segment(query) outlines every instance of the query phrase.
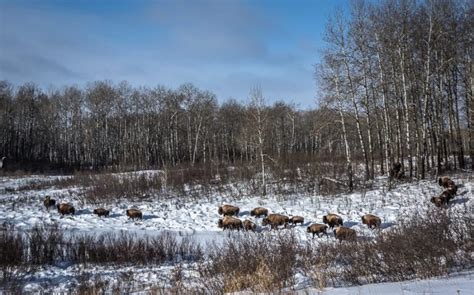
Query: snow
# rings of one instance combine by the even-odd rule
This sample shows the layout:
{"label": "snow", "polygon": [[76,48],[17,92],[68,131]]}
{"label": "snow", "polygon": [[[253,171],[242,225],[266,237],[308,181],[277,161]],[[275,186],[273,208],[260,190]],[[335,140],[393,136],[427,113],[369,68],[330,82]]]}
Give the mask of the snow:
{"label": "snow", "polygon": [[314,289],[307,289],[305,294],[311,293],[315,294],[334,295],[343,295],[362,294],[373,295],[377,294],[392,295],[390,294],[397,295],[402,294],[406,295],[415,294],[433,295],[438,294],[457,294],[461,295],[466,294],[472,294],[474,286],[474,272],[466,272],[451,276],[448,278],[439,278],[422,280],[418,280],[373,284],[369,284],[355,287],[341,288],[328,288],[322,291]]}
{"label": "snow", "polygon": [[[344,225],[355,229],[360,237],[372,237],[376,234],[361,223],[361,216],[368,213],[380,216],[382,220],[381,231],[390,230],[400,219],[417,213],[421,214],[429,207],[434,206],[428,201],[431,197],[440,194],[442,190],[434,179],[407,184],[398,184],[392,191],[387,191],[388,180],[383,177],[377,178],[373,189],[368,191],[332,196],[297,195],[285,196],[278,195],[258,196],[238,198],[223,194],[216,194],[210,198],[195,199],[182,196],[163,199],[159,195],[141,202],[122,201],[109,205],[95,205],[84,203],[78,193],[81,188],[56,189],[21,191],[14,190],[28,183],[46,181],[65,176],[45,176],[35,175],[23,177],[0,177],[0,223],[13,223],[18,230],[28,230],[39,224],[49,225],[56,224],[67,231],[83,233],[127,232],[139,235],[154,235],[164,232],[169,232],[188,237],[204,246],[223,241],[227,234],[217,227],[218,215],[217,208],[223,204],[232,204],[240,207],[240,218],[253,220],[258,226],[258,232],[270,232],[268,228],[261,226],[261,218],[250,217],[250,210],[259,206],[268,208],[271,213],[282,213],[290,216],[299,215],[305,218],[305,224],[284,229],[294,231],[301,240],[311,239],[311,235],[306,233],[306,227],[312,223],[321,223],[323,214],[332,213],[340,214],[344,221]],[[458,290],[463,294],[468,294],[472,286],[472,271],[452,278],[368,285],[358,287],[327,289],[323,291],[304,288],[304,292],[328,294],[453,294]],[[33,292],[41,290],[46,285],[63,290],[70,287],[78,273],[77,266],[56,265],[45,268],[29,277],[30,282],[23,290]],[[452,179],[460,185],[458,195],[449,206],[449,210],[460,210],[464,208],[473,208],[472,190],[474,182],[470,175],[460,174]],[[164,273],[169,273],[173,266],[139,267],[120,268],[122,272],[127,270],[134,273],[134,280],[142,283],[159,282]],[[48,212],[43,206],[43,197],[48,194],[57,201],[71,203],[76,209],[76,215],[62,217],[52,208]],[[120,274],[114,268],[102,266],[88,269],[88,273],[97,273],[119,281]],[[140,209],[144,215],[141,221],[130,221],[125,214],[125,210],[132,207]],[[100,218],[91,213],[96,207],[104,207],[110,210],[110,218]],[[129,175],[143,174],[150,175],[161,174],[161,171],[139,171]],[[331,234],[320,239],[335,239]],[[122,177],[127,177],[128,173],[120,173]]]}
{"label": "snow", "polygon": [[[130,232],[159,232],[164,230],[188,235],[205,236],[213,233],[217,238],[225,236],[216,224],[220,217],[217,212],[217,207],[228,203],[240,206],[240,219],[250,219],[261,225],[261,220],[250,216],[250,209],[261,206],[269,209],[271,213],[282,213],[290,216],[299,215],[305,218],[305,225],[292,228],[303,240],[309,237],[305,231],[306,226],[314,222],[322,222],[322,216],[332,212],[338,214],[343,218],[345,226],[353,227],[361,236],[372,236],[373,232],[361,224],[360,216],[369,213],[382,217],[382,229],[392,227],[402,216],[410,216],[416,212],[422,212],[427,207],[432,206],[429,199],[443,190],[433,181],[423,181],[417,184],[402,184],[390,191],[377,189],[361,193],[328,197],[305,195],[288,196],[284,197],[273,195],[262,197],[258,196],[233,199],[217,195],[213,198],[197,200],[176,197],[178,198],[155,201],[151,200],[138,203],[122,202],[109,205],[99,205],[83,204],[83,200],[69,189],[65,190],[50,189],[45,191],[5,192],[0,195],[0,223],[11,222],[20,229],[29,230],[38,223],[49,224],[58,223],[62,228],[74,231],[99,231],[103,232],[123,230]],[[43,197],[48,194],[57,201],[71,203],[76,209],[76,216],[61,217],[52,207],[49,212],[42,205]],[[454,179],[458,183],[463,183],[456,198],[451,206],[453,210],[457,207],[472,206],[472,183],[467,179]],[[125,214],[125,210],[132,207],[140,209],[144,215],[142,221],[130,221]],[[92,214],[93,209],[102,206],[110,210],[110,218],[100,218]],[[26,181],[23,179],[1,180],[0,193],[6,185],[13,186]],[[36,176],[36,181],[43,179]]]}

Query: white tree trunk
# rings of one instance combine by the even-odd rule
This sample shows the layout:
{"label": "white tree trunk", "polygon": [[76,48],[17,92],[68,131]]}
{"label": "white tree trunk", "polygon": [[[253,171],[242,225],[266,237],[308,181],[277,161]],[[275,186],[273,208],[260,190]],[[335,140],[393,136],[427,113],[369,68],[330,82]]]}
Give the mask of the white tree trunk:
{"label": "white tree trunk", "polygon": [[410,111],[408,103],[408,99],[406,83],[405,77],[404,60],[404,54],[401,49],[401,47],[399,47],[400,66],[402,79],[403,101],[403,109],[405,116],[404,115],[405,120],[406,136],[406,145],[409,168],[409,177],[411,178],[413,175],[413,161],[411,144],[410,125]]}
{"label": "white tree trunk", "polygon": [[338,109],[341,119],[342,129],[343,133],[343,137],[345,148],[346,162],[346,166],[348,177],[348,181],[349,191],[352,192],[353,188],[353,180],[352,163],[350,147],[349,147],[346,129],[345,120],[343,112],[343,108],[341,95],[340,95],[338,79],[337,77],[334,78],[336,89],[336,94],[338,102]]}

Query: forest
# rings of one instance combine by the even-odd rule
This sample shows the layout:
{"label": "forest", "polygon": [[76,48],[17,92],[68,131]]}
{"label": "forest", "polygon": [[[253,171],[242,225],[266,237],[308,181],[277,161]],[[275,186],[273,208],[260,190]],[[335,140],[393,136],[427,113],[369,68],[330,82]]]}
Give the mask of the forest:
{"label": "forest", "polygon": [[5,156],[4,170],[47,171],[105,170],[124,171],[142,169],[185,168],[200,167],[211,171],[217,167],[254,165],[257,172],[294,169],[308,165],[330,165],[333,169],[320,169],[321,173],[331,173],[346,180],[351,190],[356,167],[361,167],[363,181],[387,174],[394,163],[401,163],[405,177],[422,179],[449,169],[472,169],[474,154],[473,65],[472,61],[474,8],[473,1],[385,1],[372,4],[362,1],[352,1],[349,15],[339,14],[329,20],[325,35],[326,46],[321,52],[321,63],[314,65],[315,89],[315,104],[313,109],[299,109],[294,103],[281,101],[268,105],[264,89],[258,86],[250,89],[248,100],[219,99],[209,90],[201,89],[188,82],[174,89],[159,85],[155,87],[134,86],[126,81],[115,83],[107,80],[91,82],[84,86],[71,85],[44,89],[32,83],[14,85],[6,80],[0,81],[0,156]]}

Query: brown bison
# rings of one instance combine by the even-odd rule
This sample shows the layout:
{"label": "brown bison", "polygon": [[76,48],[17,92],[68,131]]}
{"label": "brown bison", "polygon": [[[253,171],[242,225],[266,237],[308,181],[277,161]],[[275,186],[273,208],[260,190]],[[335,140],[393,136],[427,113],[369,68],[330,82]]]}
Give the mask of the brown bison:
{"label": "brown bison", "polygon": [[340,226],[338,227],[336,227],[333,232],[334,232],[335,237],[340,241],[345,240],[355,240],[357,236],[357,234],[355,230],[346,227]]}
{"label": "brown bison", "polygon": [[456,194],[457,189],[453,188],[455,187],[450,187],[441,193],[441,196],[444,196],[446,199],[446,204],[448,204],[450,200],[454,198]]}
{"label": "brown bison", "polygon": [[126,214],[129,218],[130,219],[142,219],[143,214],[142,213],[139,209],[135,209],[131,208],[133,209],[128,209],[126,210]]}
{"label": "brown bison", "polygon": [[451,187],[455,185],[454,181],[450,178],[446,176],[444,177],[440,177],[438,180],[438,184],[443,187],[446,188],[447,188]]}
{"label": "brown bison", "polygon": [[250,215],[252,216],[256,216],[257,218],[263,215],[263,216],[267,217],[268,213],[268,209],[262,207],[258,207],[251,210]]}
{"label": "brown bison", "polygon": [[56,205],[56,201],[55,200],[50,198],[50,196],[46,196],[43,203],[47,210],[49,210],[49,208]]}
{"label": "brown bison", "polygon": [[320,234],[325,234],[326,236],[328,235],[326,231],[327,231],[328,226],[323,224],[313,224],[307,227],[307,231],[308,233],[312,233],[313,237],[313,239],[316,234],[319,238],[320,236]]}
{"label": "brown bison", "polygon": [[224,205],[218,208],[218,212],[220,215],[229,216],[238,215],[240,210],[239,207],[231,205]]}
{"label": "brown bison", "polygon": [[96,208],[98,209],[94,209],[93,213],[99,216],[100,217],[105,216],[103,217],[108,217],[109,215],[109,210],[107,210],[103,208]]}
{"label": "brown bison", "polygon": [[218,223],[218,227],[223,229],[224,230],[228,229],[231,230],[238,230],[243,229],[243,224],[241,220],[237,218],[230,216],[224,216],[224,218],[223,219],[219,219]]}
{"label": "brown bison", "polygon": [[367,214],[361,217],[362,221],[363,224],[367,225],[370,229],[375,228],[379,228],[381,224],[381,219],[377,216],[371,214]]}
{"label": "brown bison", "polygon": [[456,185],[453,185],[447,188],[449,189],[446,190],[450,191],[450,192],[453,196],[457,194],[457,191],[458,189]]}
{"label": "brown bison", "polygon": [[300,223],[302,225],[304,222],[304,217],[300,216],[294,216],[289,219],[289,223],[292,224],[297,225],[295,224]]}
{"label": "brown bison", "polygon": [[442,207],[445,203],[446,205],[447,201],[444,197],[438,196],[434,197],[433,197],[429,200],[434,204],[435,204],[436,207]]}
{"label": "brown bison", "polygon": [[329,214],[324,216],[323,217],[323,222],[324,224],[328,224],[330,228],[334,228],[336,226],[342,226],[343,224],[343,220],[339,215],[333,214]]}
{"label": "brown bison", "polygon": [[401,163],[397,162],[396,163],[395,162],[389,172],[389,177],[392,179],[401,179],[404,175],[402,168],[403,168]]}
{"label": "brown bison", "polygon": [[437,206],[435,207],[441,207],[444,205],[448,205],[450,200],[454,198],[455,194],[451,189],[446,189],[448,190],[443,191],[439,196],[430,198],[432,199],[429,200]]}
{"label": "brown bison", "polygon": [[284,225],[285,229],[286,228],[289,221],[289,217],[281,214],[270,214],[262,221],[262,225],[265,226],[269,224],[271,225],[271,229],[274,229],[281,225]]}
{"label": "brown bison", "polygon": [[243,228],[248,231],[254,231],[255,233],[256,229],[256,224],[251,221],[247,219],[248,220],[243,221]]}
{"label": "brown bison", "polygon": [[69,204],[65,203],[62,203],[57,205],[58,213],[60,213],[62,215],[70,214],[73,215],[75,214],[75,210],[73,206]]}

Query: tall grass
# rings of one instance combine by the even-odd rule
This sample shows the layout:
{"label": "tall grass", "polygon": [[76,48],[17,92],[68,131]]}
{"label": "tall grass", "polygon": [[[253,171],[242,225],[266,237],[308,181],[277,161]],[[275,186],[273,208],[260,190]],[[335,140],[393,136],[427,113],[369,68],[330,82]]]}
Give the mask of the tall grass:
{"label": "tall grass", "polygon": [[[309,280],[307,284],[320,288],[331,286],[342,286],[443,276],[455,271],[472,268],[474,264],[472,255],[474,251],[472,217],[467,207],[463,212],[433,210],[403,221],[391,228],[377,233],[373,240],[361,237],[356,240],[339,242],[334,239],[300,241],[292,230],[284,230],[265,234],[253,233],[232,233],[220,244],[210,245],[204,253],[200,246],[192,240],[166,233],[151,237],[124,233],[116,234],[80,235],[62,232],[58,227],[37,227],[27,233],[18,232],[11,226],[5,225],[0,230],[0,256],[1,286],[21,281],[21,275],[36,271],[38,267],[64,262],[72,265],[93,266],[155,266],[165,264],[175,266],[168,279],[177,293],[189,291],[182,263],[192,263],[196,268],[197,286],[192,288],[196,292],[213,293],[246,291],[257,292],[272,292],[285,291],[295,285],[297,273],[302,274]],[[84,289],[105,288],[85,280]],[[158,286],[160,292],[173,292],[165,286]]]}
{"label": "tall grass", "polygon": [[472,239],[474,232],[472,228],[472,218],[467,210],[463,213],[457,213],[438,210],[431,210],[422,216],[415,216],[409,220],[404,220],[398,225],[392,229],[382,232],[373,239],[359,239],[352,243],[324,243],[315,250],[309,246],[304,255],[308,258],[304,264],[305,271],[309,271],[317,286],[336,285],[356,285],[368,283],[376,283],[388,281],[398,281],[444,275],[456,270],[472,268],[474,265],[472,257],[474,246]]}
{"label": "tall grass", "polygon": [[[135,201],[140,201],[158,196],[163,197],[172,197],[177,195],[200,199],[205,198],[212,198],[216,193],[228,195],[237,198],[261,193],[261,178],[257,176],[259,172],[259,167],[254,165],[224,166],[197,165],[193,167],[189,166],[179,166],[147,173],[95,173],[79,172],[73,175],[44,179],[32,180],[16,189],[20,191],[53,188],[59,189],[78,188],[80,196],[88,203],[108,203],[124,199]],[[341,187],[336,186],[332,183],[323,181],[321,176],[326,173],[338,175],[342,173],[339,169],[328,169],[322,164],[303,164],[299,166],[295,164],[280,165],[274,163],[268,167],[267,181],[266,185],[268,194],[277,194],[282,196],[303,193],[333,193],[341,191]]]}
{"label": "tall grass", "polygon": [[298,261],[298,256],[301,252],[301,246],[296,237],[292,232],[281,232],[274,236],[270,235],[265,236],[255,235],[231,235],[222,245],[214,246],[209,249],[207,263],[202,263],[199,269],[202,281],[202,285],[211,293],[217,290],[222,290],[225,292],[236,292],[242,290],[250,290],[256,292],[268,292],[281,289],[292,285],[294,272]]}
{"label": "tall grass", "polygon": [[56,226],[48,227],[38,226],[28,232],[19,232],[10,225],[3,225],[0,229],[0,271],[3,284],[11,281],[21,274],[34,271],[40,267],[48,265],[53,265],[60,262],[66,262],[70,264],[87,265],[159,265],[165,263],[195,262],[203,259],[203,252],[200,245],[186,237],[179,238],[169,233],[165,233],[150,237],[142,237],[128,233],[89,235],[85,234],[81,235],[65,233]]}
{"label": "tall grass", "polygon": [[259,235],[242,236],[238,235],[229,237],[223,245],[212,247],[209,253],[209,259],[200,265],[202,284],[212,292],[218,290],[233,292],[245,290],[255,292],[271,292],[280,291],[293,285],[296,273],[302,273],[311,279],[313,287],[341,286],[390,281],[399,281],[418,278],[426,278],[448,274],[453,271],[472,268],[474,265],[472,255],[474,249],[472,219],[467,210],[463,213],[455,213],[437,210],[433,210],[424,215],[415,217],[411,220],[403,221],[394,228],[380,233],[373,239],[360,238],[352,242],[347,241],[339,242],[333,240],[321,242],[300,242],[291,231],[280,232],[275,236]]}

